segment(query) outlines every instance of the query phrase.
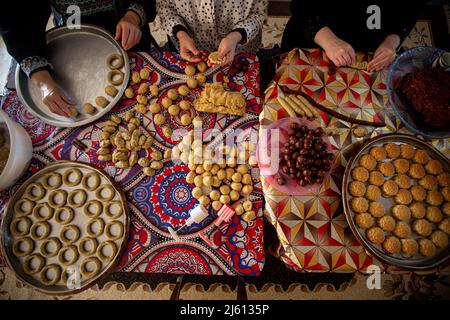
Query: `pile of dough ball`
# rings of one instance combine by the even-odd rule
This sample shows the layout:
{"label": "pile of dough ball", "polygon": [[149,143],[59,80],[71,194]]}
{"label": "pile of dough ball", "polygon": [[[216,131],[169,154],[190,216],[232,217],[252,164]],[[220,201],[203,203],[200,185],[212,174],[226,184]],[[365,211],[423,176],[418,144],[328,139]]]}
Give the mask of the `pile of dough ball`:
{"label": "pile of dough ball", "polygon": [[6,137],[5,139],[6,134],[3,128],[0,128],[0,176],[6,166],[9,156],[10,151],[8,147],[6,145]]}
{"label": "pile of dough ball", "polygon": [[235,211],[238,216],[242,216],[243,219],[248,222],[252,221],[256,216],[256,214],[254,210],[253,209],[253,203],[249,200],[247,200],[235,206]]}
{"label": "pile of dough ball", "polygon": [[230,204],[238,201],[243,197],[247,197],[254,191],[252,178],[249,172],[252,166],[256,166],[256,160],[253,155],[249,155],[254,151],[254,145],[246,141],[242,145],[243,150],[239,150],[236,147],[222,146],[222,150],[217,150],[226,157],[218,161],[215,156],[215,151],[211,150],[204,146],[201,141],[193,140],[193,131],[187,134],[178,145],[173,148],[171,155],[173,161],[179,160],[188,165],[190,171],[186,178],[187,182],[195,185],[192,194],[195,199],[198,199],[199,203],[206,207],[212,204],[212,208],[217,211],[225,204]]}
{"label": "pile of dough ball", "polygon": [[134,111],[130,110],[125,115],[124,120],[127,126],[126,130],[120,130],[119,126],[122,122],[122,118],[116,115],[112,115],[110,120],[104,123],[102,130],[102,139],[100,143],[100,147],[97,151],[98,160],[102,162],[113,162],[117,168],[126,169],[133,167],[137,164],[141,166],[146,176],[155,176],[155,171],[163,168],[163,154],[159,151],[152,150],[151,155],[151,160],[145,157],[139,158],[138,152],[142,150],[150,150],[153,144],[153,138],[144,134],[140,127],[140,120],[135,116]]}
{"label": "pile of dough ball", "polygon": [[39,177],[28,183],[22,195],[11,205],[13,214],[9,228],[11,234],[12,252],[19,262],[24,272],[46,287],[59,286],[66,287],[68,278],[73,273],[70,268],[75,268],[79,270],[82,282],[92,279],[103,271],[113,262],[124,239],[125,229],[125,207],[119,195],[109,181],[94,170],[75,166],[68,168],[59,168]]}
{"label": "pile of dough ball", "polygon": [[389,254],[402,254],[407,257],[419,254],[426,257],[433,257],[439,249],[447,247],[450,233],[450,173],[444,171],[444,167],[440,161],[432,158],[427,151],[406,144],[388,143],[381,146],[375,146],[370,149],[358,159],[358,164],[351,172],[351,181],[348,186],[348,190],[351,196],[350,203],[351,210],[355,213],[355,221],[357,226],[365,231],[367,239],[373,244],[380,245]]}

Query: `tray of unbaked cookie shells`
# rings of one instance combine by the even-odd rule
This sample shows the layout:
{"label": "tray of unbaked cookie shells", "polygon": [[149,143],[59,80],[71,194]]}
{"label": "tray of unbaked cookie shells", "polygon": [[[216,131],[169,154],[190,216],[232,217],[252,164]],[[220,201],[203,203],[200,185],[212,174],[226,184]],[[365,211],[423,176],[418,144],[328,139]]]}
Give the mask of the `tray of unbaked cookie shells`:
{"label": "tray of unbaked cookie shells", "polygon": [[94,284],[100,277],[113,270],[125,247],[128,236],[129,222],[125,197],[106,174],[90,165],[71,161],[61,161],[48,166],[29,178],[17,191],[8,203],[2,223],[2,248],[4,257],[19,279],[45,293],[60,295],[78,292]]}
{"label": "tray of unbaked cookie shells", "polygon": [[54,113],[43,103],[39,89],[18,66],[16,70],[16,85],[18,94],[22,101],[32,113],[47,123],[59,127],[76,127],[88,124],[100,118],[113,108],[123,95],[130,77],[130,66],[127,54],[109,32],[99,27],[88,25],[82,25],[78,28],[70,29],[64,26],[49,30],[46,34],[48,58],[53,68],[52,76],[56,82],[67,96],[75,101],[77,105],[70,109],[72,117],[63,117]]}
{"label": "tray of unbaked cookie shells", "polygon": [[365,247],[367,251],[385,263],[408,270],[424,270],[434,268],[448,261],[450,257],[449,237],[450,233],[450,161],[440,152],[430,145],[412,136],[399,134],[392,134],[377,137],[369,141],[348,163],[343,179],[342,190],[344,209],[348,223],[357,238]]}

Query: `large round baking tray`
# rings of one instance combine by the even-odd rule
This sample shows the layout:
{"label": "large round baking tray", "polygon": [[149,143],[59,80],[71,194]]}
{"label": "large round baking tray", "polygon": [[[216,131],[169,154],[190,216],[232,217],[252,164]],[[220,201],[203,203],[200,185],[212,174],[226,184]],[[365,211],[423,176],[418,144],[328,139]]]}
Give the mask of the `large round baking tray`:
{"label": "large round baking tray", "polygon": [[352,231],[360,243],[362,243],[366,250],[381,261],[387,264],[407,270],[415,271],[426,270],[435,268],[449,260],[450,256],[450,244],[445,248],[438,249],[435,256],[431,257],[416,256],[412,257],[408,257],[401,255],[390,255],[384,252],[381,246],[372,244],[366,237],[364,230],[358,227],[355,223],[354,218],[355,214],[350,208],[349,201],[351,197],[348,190],[348,186],[351,179],[350,174],[353,168],[358,164],[359,158],[369,150],[372,146],[381,146],[386,143],[408,144],[417,148],[427,151],[432,158],[440,161],[443,165],[444,170],[450,172],[450,164],[448,159],[440,152],[431,146],[421,140],[409,135],[399,134],[390,134],[377,137],[367,142],[356,155],[351,158],[348,163],[345,171],[342,186],[342,196],[345,215],[348,223]]}
{"label": "large round baking tray", "polygon": [[[72,294],[83,291],[93,285],[103,276],[112,272],[119,261],[125,249],[129,233],[130,219],[127,209],[126,199],[123,193],[115,184],[112,179],[100,170],[91,165],[83,163],[70,161],[60,161],[46,167],[28,179],[17,191],[10,200],[5,210],[1,228],[1,244],[2,253],[6,260],[9,266],[20,280],[24,282],[38,290],[47,294],[60,295]],[[103,181],[112,185],[121,201],[124,212],[121,218],[124,226],[124,233],[122,237],[114,242],[119,243],[117,252],[114,258],[102,270],[99,274],[85,281],[81,281],[80,286],[74,289],[70,289],[66,286],[60,285],[50,286],[52,287],[45,286],[24,271],[19,260],[12,252],[12,246],[13,238],[10,232],[10,226],[14,213],[14,205],[16,201],[20,200],[29,184],[37,181],[46,174],[61,169],[68,169],[71,168],[78,168],[83,172],[89,171],[90,172],[94,171],[101,176]]]}
{"label": "large round baking tray", "polygon": [[[130,75],[130,66],[127,54],[107,31],[99,27],[88,25],[81,25],[80,29],[70,29],[66,27],[60,27],[49,30],[46,34],[48,54],[48,58],[54,69],[53,78],[68,95],[76,100],[80,115],[74,120],[54,114],[42,102],[39,89],[25,74],[18,65],[16,72],[16,87],[19,97],[32,113],[48,124],[60,127],[76,127],[88,124],[98,119],[112,109],[121,98],[127,85]],[[107,75],[110,70],[106,64],[107,58],[112,54],[121,54],[124,58],[124,66],[120,69],[124,74],[124,82],[117,87],[119,93],[113,98],[107,96],[104,90],[108,84]],[[96,108],[97,112],[93,115],[88,115],[82,112],[82,105],[88,102],[95,106],[95,100],[96,96],[104,96],[111,102],[104,108]]]}

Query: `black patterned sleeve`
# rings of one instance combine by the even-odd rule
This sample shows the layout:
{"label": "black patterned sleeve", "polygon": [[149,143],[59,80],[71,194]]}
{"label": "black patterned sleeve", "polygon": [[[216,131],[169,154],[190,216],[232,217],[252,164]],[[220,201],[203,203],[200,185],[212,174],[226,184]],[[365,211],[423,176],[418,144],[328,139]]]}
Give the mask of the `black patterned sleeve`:
{"label": "black patterned sleeve", "polygon": [[49,1],[11,1],[9,5],[10,10],[1,10],[0,25],[0,31],[3,38],[9,54],[19,63],[22,69],[29,77],[35,72],[41,70],[52,70],[51,65],[46,58],[46,47],[45,28],[51,12]]}
{"label": "black patterned sleeve", "polygon": [[127,9],[127,10],[132,11],[138,15],[140,19],[141,22],[140,27],[144,26],[146,24],[151,22],[155,20],[156,14],[156,7],[155,0],[140,0],[136,1],[126,1]]}

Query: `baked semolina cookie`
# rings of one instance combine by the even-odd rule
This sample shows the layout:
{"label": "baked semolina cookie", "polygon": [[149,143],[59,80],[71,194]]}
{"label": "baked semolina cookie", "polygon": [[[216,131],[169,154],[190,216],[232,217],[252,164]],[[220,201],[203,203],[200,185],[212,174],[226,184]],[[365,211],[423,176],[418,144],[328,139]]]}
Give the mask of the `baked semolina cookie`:
{"label": "baked semolina cookie", "polygon": [[436,177],[435,177],[431,175],[426,175],[420,180],[419,181],[419,185],[420,185],[426,189],[429,190],[433,190],[437,187],[438,183]]}
{"label": "baked semolina cookie", "polygon": [[376,201],[377,200],[381,197],[381,191],[379,187],[374,185],[369,185],[367,188],[366,194],[365,195],[368,200]]}
{"label": "baked semolina cookie", "polygon": [[369,154],[373,156],[377,161],[382,161],[386,159],[387,155],[386,150],[382,147],[373,147],[369,150]]}
{"label": "baked semolina cookie", "polygon": [[366,231],[366,236],[369,241],[375,244],[379,244],[383,243],[385,239],[385,235],[383,230],[381,228],[377,227],[373,227]]}
{"label": "baked semolina cookie", "polygon": [[400,253],[402,246],[401,248],[401,243],[399,239],[397,237],[393,236],[388,236],[383,243],[383,249],[387,252],[391,254],[396,254]]}
{"label": "baked semolina cookie", "polygon": [[412,202],[412,196],[410,192],[406,189],[399,189],[398,193],[395,196],[395,201],[397,204],[408,205]]}
{"label": "baked semolina cookie", "polygon": [[426,151],[422,150],[416,150],[416,152],[413,158],[414,163],[415,162],[423,165],[427,163],[430,159],[430,157]]}
{"label": "baked semolina cookie", "polygon": [[395,174],[395,169],[394,165],[390,162],[383,162],[378,164],[378,169],[386,178]]}
{"label": "baked semolina cookie", "polygon": [[369,206],[368,212],[373,216],[378,218],[384,216],[385,214],[385,209],[384,205],[378,202],[371,202]]}
{"label": "baked semolina cookie", "polygon": [[390,158],[396,159],[397,158],[400,156],[400,148],[397,144],[393,143],[389,143],[384,145],[384,148],[386,151],[387,156]]}
{"label": "baked semolina cookie", "polygon": [[450,173],[446,172],[442,172],[444,173],[439,174],[438,179],[437,177],[438,182],[441,187],[446,187],[450,186]]}
{"label": "baked semolina cookie", "polygon": [[438,226],[439,229],[443,231],[449,235],[450,235],[450,218],[445,218]]}
{"label": "baked semolina cookie", "polygon": [[369,175],[369,183],[376,186],[382,186],[385,180],[384,181],[384,177],[382,173],[378,171],[371,171]]}
{"label": "baked semolina cookie", "polygon": [[450,201],[450,187],[445,187],[441,189],[441,193],[443,197],[446,201]]}
{"label": "baked semolina cookie", "polygon": [[442,165],[440,161],[433,159],[428,162],[425,167],[426,171],[430,174],[437,175],[441,174],[443,171]]}
{"label": "baked semolina cookie", "polygon": [[419,250],[422,255],[427,257],[431,257],[435,255],[436,253],[436,247],[432,241],[428,239],[422,239],[420,240],[419,241]]}
{"label": "baked semolina cookie", "polygon": [[397,159],[393,161],[394,168],[395,166],[396,173],[400,174],[404,174],[407,173],[410,167],[410,163],[408,160],[404,159]]}
{"label": "baked semolina cookie", "polygon": [[436,247],[441,248],[445,248],[448,244],[448,235],[444,232],[440,230],[436,230],[431,234],[430,239],[434,244]]}
{"label": "baked semolina cookie", "polygon": [[402,174],[395,177],[394,180],[398,185],[400,188],[405,189],[409,189],[411,186],[411,179],[406,175]]}
{"label": "baked semolina cookie", "polygon": [[394,234],[398,237],[402,239],[405,239],[410,237],[411,235],[411,229],[409,224],[404,222],[398,222],[395,227],[393,231]]}
{"label": "baked semolina cookie", "polygon": [[446,202],[442,207],[442,212],[448,216],[450,216],[450,202]]}
{"label": "baked semolina cookie", "polygon": [[433,190],[427,193],[426,201],[429,205],[434,206],[440,206],[443,202],[444,200],[442,195],[439,191]]}
{"label": "baked semolina cookie", "polygon": [[407,206],[403,205],[395,205],[392,209],[392,215],[397,219],[401,221],[407,221],[409,220],[411,216],[411,212],[409,208]]}
{"label": "baked semolina cookie", "polygon": [[429,206],[426,210],[426,219],[431,222],[434,223],[438,223],[442,221],[443,217],[443,215],[439,207]]}
{"label": "baked semolina cookie", "polygon": [[418,185],[414,185],[416,186],[412,186],[410,190],[412,197],[414,200],[415,201],[423,201],[426,199],[427,193],[425,189],[422,186]]}
{"label": "baked semolina cookie", "polygon": [[395,229],[396,225],[396,222],[394,218],[390,216],[384,216],[380,218],[379,218],[377,222],[379,227],[383,229],[383,230],[387,232],[391,232]]}
{"label": "baked semolina cookie", "polygon": [[417,254],[419,250],[419,246],[416,240],[412,239],[401,239],[402,248],[402,252],[409,255],[413,255]]}
{"label": "baked semolina cookie", "polygon": [[413,229],[418,235],[426,237],[430,236],[432,232],[433,228],[431,223],[424,219],[418,219],[413,222]]}
{"label": "baked semolina cookie", "polygon": [[397,184],[392,180],[387,180],[389,181],[385,181],[382,187],[382,190],[385,195],[391,197],[391,196],[395,196],[398,193],[399,189]]}
{"label": "baked semolina cookie", "polygon": [[351,173],[353,179],[357,181],[366,182],[369,178],[369,174],[368,170],[362,167],[357,167],[353,169]]}
{"label": "baked semolina cookie", "polygon": [[421,219],[425,217],[426,213],[426,209],[423,203],[421,202],[415,202],[409,207],[411,211],[412,217],[416,219]]}
{"label": "baked semolina cookie", "polygon": [[349,190],[351,195],[355,197],[362,197],[366,193],[366,189],[365,184],[359,181],[352,181],[349,186]]}
{"label": "baked semolina cookie", "polygon": [[372,155],[368,154],[363,154],[359,160],[359,165],[365,168],[370,171],[374,170],[377,164],[377,161]]}
{"label": "baked semolina cookie", "polygon": [[361,229],[366,229],[370,228],[375,224],[375,220],[370,214],[366,213],[360,213],[355,216],[355,221],[358,227],[363,228]]}
{"label": "baked semolina cookie", "polygon": [[400,147],[401,154],[400,154],[402,158],[407,159],[409,160],[413,158],[415,154],[415,148],[407,144],[402,144]]}
{"label": "baked semolina cookie", "polygon": [[351,207],[354,212],[359,213],[363,213],[368,211],[369,205],[368,201],[365,198],[359,197],[355,198],[352,198],[351,201]]}
{"label": "baked semolina cookie", "polygon": [[413,163],[410,167],[408,172],[409,176],[416,179],[420,179],[424,177],[426,173],[424,168],[421,164]]}

